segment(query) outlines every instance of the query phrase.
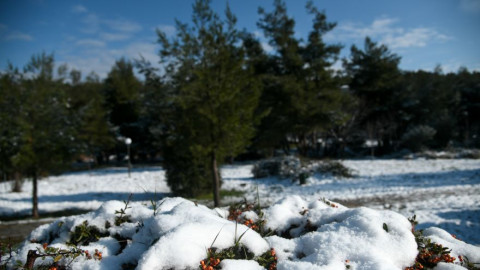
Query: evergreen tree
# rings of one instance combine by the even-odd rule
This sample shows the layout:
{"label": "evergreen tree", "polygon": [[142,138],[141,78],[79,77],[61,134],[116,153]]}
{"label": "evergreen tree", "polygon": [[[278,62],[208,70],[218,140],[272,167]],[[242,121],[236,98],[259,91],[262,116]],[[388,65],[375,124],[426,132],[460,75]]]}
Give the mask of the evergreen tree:
{"label": "evergreen tree", "polygon": [[62,86],[62,79],[54,79],[53,74],[54,60],[53,55],[44,54],[32,57],[30,63],[26,66],[23,78],[17,88],[11,90],[18,91],[18,114],[12,116],[18,128],[18,150],[11,158],[12,165],[26,175],[32,177],[33,188],[32,201],[32,217],[38,217],[38,178],[43,175],[57,170],[68,162],[75,152],[69,146],[76,143],[76,134],[69,110],[65,92]]}
{"label": "evergreen tree", "polygon": [[78,152],[94,157],[97,163],[103,162],[105,153],[108,150],[113,146],[114,140],[111,126],[108,121],[108,114],[105,105],[104,96],[102,92],[103,88],[103,84],[98,80],[87,79],[86,81],[81,82],[81,73],[73,69],[70,73],[71,85],[65,85],[67,92],[69,102],[70,110],[73,114],[72,116],[76,124],[76,128],[79,142],[76,146],[72,145],[72,147],[76,147]]}
{"label": "evergreen tree", "polygon": [[[14,168],[11,158],[14,155],[19,151],[20,143],[20,128],[16,121],[16,118],[19,114],[22,107],[20,94],[24,94],[20,90],[22,75],[18,70],[11,65],[9,65],[8,70],[1,75],[0,80],[0,168],[1,176],[4,180],[13,178],[13,174],[18,173],[18,169]],[[16,192],[21,192],[21,179],[15,178],[15,182],[12,190]]]}
{"label": "evergreen tree", "polygon": [[288,153],[289,138],[296,142],[301,154],[306,155],[310,149],[315,146],[320,132],[326,132],[334,126],[347,120],[348,116],[341,108],[341,102],[345,93],[341,92],[339,82],[333,75],[332,66],[338,58],[341,47],[340,45],[328,45],[323,40],[323,36],[335,27],[335,23],[327,22],[325,13],[319,11],[312,2],[308,2],[306,7],[308,12],[313,16],[313,26],[306,43],[295,37],[295,21],[288,16],[285,2],[278,0],[274,1],[274,10],[268,13],[260,7],[259,12],[262,17],[258,23],[259,28],[263,29],[265,36],[269,39],[269,43],[277,52],[270,56],[273,68],[268,69],[264,81],[265,85],[261,106],[271,113],[263,120],[261,128],[260,141],[269,141],[272,148],[282,143]]}
{"label": "evergreen tree", "polygon": [[[128,137],[132,139],[132,157],[135,153],[139,149],[139,145],[142,141],[142,130],[139,126],[141,93],[142,84],[135,76],[133,69],[133,63],[122,58],[116,62],[107,76],[104,85],[105,104],[108,111],[109,121],[113,126],[114,131],[117,138],[124,138]],[[124,140],[118,140],[116,145],[115,152],[118,158],[125,152]]]}
{"label": "evergreen tree", "polygon": [[400,61],[400,57],[393,53],[384,45],[378,45],[368,37],[366,37],[363,50],[358,49],[354,44],[351,48],[350,59],[344,59],[344,67],[347,74],[350,78],[350,88],[360,101],[360,126],[365,132],[369,139],[378,141],[380,146],[384,148],[390,148],[392,138],[395,134],[396,128],[396,109],[399,101],[398,97],[401,74],[398,66]]}
{"label": "evergreen tree", "polygon": [[[177,21],[177,37],[170,41],[164,33],[158,31],[162,62],[167,63],[166,82],[171,89],[173,96],[173,109],[172,117],[175,121],[171,122],[165,144],[170,151],[166,150],[165,159],[168,181],[174,191],[194,193],[196,187],[211,186],[213,190],[215,206],[219,205],[220,176],[218,168],[226,156],[234,156],[243,151],[254,134],[255,112],[260,92],[257,82],[252,78],[249,70],[245,68],[245,51],[240,45],[241,35],[236,29],[236,18],[227,5],[224,20],[212,11],[208,0],[197,0],[193,5],[192,27]],[[211,178],[210,185],[203,182],[207,178]],[[189,181],[188,176],[193,177]]]}

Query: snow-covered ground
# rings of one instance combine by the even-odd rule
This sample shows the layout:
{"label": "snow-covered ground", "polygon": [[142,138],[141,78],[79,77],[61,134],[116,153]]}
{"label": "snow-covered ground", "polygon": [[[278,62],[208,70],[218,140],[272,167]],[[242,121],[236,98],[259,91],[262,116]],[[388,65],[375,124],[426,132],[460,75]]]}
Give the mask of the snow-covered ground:
{"label": "snow-covered ground", "polygon": [[[288,232],[289,237],[269,236],[263,238],[251,229],[240,241],[256,258],[268,253],[271,247],[275,248],[278,259],[278,269],[340,269],[349,265],[349,269],[403,269],[412,264],[416,254],[416,244],[406,218],[415,215],[420,223],[416,228],[438,227],[447,230],[427,229],[425,235],[452,249],[452,255],[468,255],[470,260],[476,262],[480,260],[480,174],[480,161],[463,159],[447,160],[344,160],[343,164],[354,171],[355,178],[340,178],[317,174],[307,179],[307,184],[301,186],[288,179],[269,178],[253,179],[251,172],[253,164],[231,165],[222,167],[223,189],[245,191],[245,197],[253,203],[258,195],[265,210],[266,228],[282,233]],[[113,237],[105,237],[94,243],[86,244],[83,248],[93,254],[95,248],[103,251],[103,261],[81,259],[71,266],[80,269],[116,269],[123,264],[138,265],[138,269],[174,269],[198,268],[200,260],[206,258],[206,248],[212,245],[220,250],[231,246],[247,228],[224,219],[228,214],[225,209],[210,209],[183,199],[166,199],[154,216],[150,200],[157,201],[170,194],[162,168],[136,168],[129,177],[125,168],[115,168],[73,173],[42,179],[39,183],[39,207],[41,212],[63,211],[68,209],[97,210],[84,215],[62,218],[49,225],[45,225],[34,231],[29,237],[34,243],[26,242],[18,254],[18,258],[25,260],[27,252],[44,242],[63,249],[71,231],[85,220],[112,235],[120,235],[129,239],[126,247],[121,247]],[[0,215],[21,215],[30,213],[31,201],[31,184],[26,182],[22,193],[10,193],[10,183],[0,183]],[[115,211],[120,210],[131,193],[133,202],[131,209],[127,209],[131,222],[107,228],[106,221],[114,223]],[[223,260],[221,269],[262,269],[257,262]],[[437,269],[457,269],[458,265],[447,266],[440,264]],[[342,203],[333,208],[324,198]],[[451,237],[451,233],[474,246],[466,244]],[[225,198],[224,201],[238,200],[241,198]],[[247,218],[258,219],[253,213]]]}
{"label": "snow-covered ground", "polygon": [[409,217],[416,215],[420,223],[419,228],[435,226],[445,229],[470,243],[480,245],[480,161],[471,159],[437,160],[415,159],[417,160],[346,160],[341,163],[353,170],[356,176],[352,178],[338,178],[322,175],[315,175],[309,178],[306,185],[292,184],[289,179],[281,180],[274,178],[269,178],[253,180],[251,176],[251,165],[239,166],[226,166],[222,171],[225,181],[223,189],[241,189],[247,191],[247,197],[251,200],[255,199],[257,186],[261,198],[266,205],[274,202],[286,195],[296,194],[306,198],[327,198],[333,201],[338,201],[349,206],[365,206],[377,209],[390,209]]}
{"label": "snow-covered ground", "polygon": [[[81,210],[94,210],[101,206],[104,202],[112,200],[126,200],[132,192],[133,196],[132,201],[144,201],[157,200],[166,196],[171,191],[166,184],[164,170],[160,167],[134,168],[129,178],[127,168],[113,168],[71,173],[45,178],[38,182],[38,187],[39,207],[40,213],[61,211],[70,209]],[[11,183],[5,182],[0,184],[0,216],[7,215],[28,215],[31,211],[31,203],[32,185],[30,181],[26,181],[23,185],[23,190],[19,193],[11,193]]]}

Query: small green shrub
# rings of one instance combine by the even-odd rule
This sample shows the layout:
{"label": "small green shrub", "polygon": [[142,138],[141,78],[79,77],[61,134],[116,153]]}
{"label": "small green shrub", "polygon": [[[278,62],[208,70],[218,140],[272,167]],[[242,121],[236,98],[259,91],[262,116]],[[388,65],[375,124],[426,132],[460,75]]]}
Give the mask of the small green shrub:
{"label": "small green shrub", "polygon": [[405,268],[405,270],[414,270],[431,269],[435,267],[439,262],[452,263],[457,259],[451,256],[449,248],[433,242],[428,238],[424,236],[422,230],[415,230],[415,225],[417,225],[416,216],[408,219],[412,225],[412,233],[414,234],[416,242],[417,242],[418,254],[416,258],[415,263],[413,266]]}
{"label": "small green shrub", "polygon": [[302,166],[301,161],[297,157],[291,156],[285,157],[278,157],[261,161],[254,165],[252,172],[255,178],[262,178],[272,176],[278,176],[281,178],[293,178],[297,176]]}
{"label": "small green shrub", "polygon": [[80,245],[88,245],[89,243],[98,241],[101,237],[105,237],[109,234],[105,232],[101,232],[96,226],[91,226],[89,225],[87,220],[85,220],[82,224],[75,227],[73,231],[70,235],[70,239],[68,243],[75,246]]}
{"label": "small green shrub", "polygon": [[317,171],[317,172],[326,174],[330,174],[334,176],[339,177],[350,178],[354,176],[353,171],[345,166],[340,162],[338,161],[327,161],[329,160],[321,162],[318,166]]}

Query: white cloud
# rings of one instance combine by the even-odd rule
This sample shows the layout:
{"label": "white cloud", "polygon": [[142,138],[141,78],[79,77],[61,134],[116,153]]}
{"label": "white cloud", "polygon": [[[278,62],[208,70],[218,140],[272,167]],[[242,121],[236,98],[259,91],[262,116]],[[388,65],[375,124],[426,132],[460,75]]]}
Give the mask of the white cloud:
{"label": "white cloud", "polygon": [[159,61],[159,57],[157,53],[155,52],[158,50],[158,46],[154,43],[136,42],[138,43],[133,43],[127,46],[123,51],[124,55],[129,58],[132,59],[140,59],[140,55],[141,56],[152,63],[155,63]]}
{"label": "white cloud", "polygon": [[480,1],[478,0],[461,0],[460,3],[460,9],[466,12],[475,13],[476,13],[480,12]]}
{"label": "white cloud", "polygon": [[130,32],[128,33],[136,32],[140,31],[142,29],[141,25],[135,22],[126,20],[103,20],[104,25],[105,24],[113,30],[121,32]]}
{"label": "white cloud", "polygon": [[261,45],[264,51],[268,53],[269,53],[274,51],[274,48],[267,42],[261,42]]}
{"label": "white cloud", "polygon": [[173,36],[175,34],[176,30],[176,28],[174,26],[170,25],[160,25],[156,28],[159,30],[163,32],[168,36]]}
{"label": "white cloud", "polygon": [[158,67],[157,63],[159,59],[158,55],[156,53],[157,45],[152,42],[134,42],[136,43],[131,43],[123,47],[116,49],[110,49],[99,47],[89,47],[80,54],[76,51],[73,55],[71,51],[62,53],[63,61],[67,63],[71,67],[82,71],[82,74],[88,74],[92,71],[95,71],[101,78],[105,78],[117,59],[124,57],[129,60],[140,59],[141,55],[147,60],[151,62],[154,66]]}
{"label": "white cloud", "polygon": [[27,41],[32,41],[33,39],[33,37],[31,35],[19,32],[13,32],[9,34],[3,39],[10,41],[14,40]]}
{"label": "white cloud", "polygon": [[381,42],[393,48],[423,47],[425,47],[429,41],[445,41],[451,39],[445,35],[441,34],[436,31],[432,29],[424,28],[416,28],[400,34],[396,36],[394,35],[388,35],[382,38]]}
{"label": "white cloud", "polygon": [[92,47],[103,47],[106,45],[105,42],[104,42],[100,40],[90,39],[81,39],[83,40],[78,40],[75,44],[79,46]]}
{"label": "white cloud", "polygon": [[128,39],[132,36],[131,35],[120,33],[100,33],[100,37],[102,40],[109,41],[119,41]]}
{"label": "white cloud", "polygon": [[83,24],[81,31],[85,33],[90,34],[98,33],[100,30],[100,24],[101,26],[100,18],[95,14],[89,13],[91,14],[87,14],[82,20]]}
{"label": "white cloud", "polygon": [[347,22],[340,23],[339,26],[325,36],[325,39],[329,41],[339,41],[354,40],[359,41],[368,36],[375,40],[388,46],[394,48],[423,47],[432,42],[442,42],[451,39],[451,37],[441,33],[432,28],[420,27],[409,29],[396,26],[398,19],[384,17],[375,20],[369,25],[365,26],[357,23]]}
{"label": "white cloud", "polygon": [[72,7],[72,11],[75,13],[84,13],[88,12],[87,8],[86,8],[82,5],[76,5]]}

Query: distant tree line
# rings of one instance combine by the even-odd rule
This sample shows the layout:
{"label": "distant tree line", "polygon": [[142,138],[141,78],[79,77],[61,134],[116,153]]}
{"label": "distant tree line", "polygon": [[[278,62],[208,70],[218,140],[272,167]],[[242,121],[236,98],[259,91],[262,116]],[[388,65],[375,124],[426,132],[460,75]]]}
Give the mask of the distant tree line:
{"label": "distant tree line", "polygon": [[[35,192],[38,178],[49,173],[59,172],[76,160],[91,161],[94,166],[124,162],[126,157],[125,137],[132,139],[130,160],[134,163],[162,161],[167,171],[168,182],[173,191],[186,197],[213,191],[216,205],[220,201],[219,188],[222,181],[217,167],[227,161],[293,153],[310,158],[384,155],[404,149],[417,151],[427,148],[442,149],[449,146],[480,147],[480,73],[462,68],[457,73],[444,73],[439,66],[433,72],[399,70],[400,57],[366,36],[363,49],[352,45],[348,59],[338,59],[343,45],[326,43],[323,37],[337,25],[327,21],[325,14],[308,1],[305,11],[312,17],[312,27],[305,41],[295,36],[295,20],[289,16],[284,1],[275,0],[273,10],[259,9],[260,18],[257,24],[273,49],[268,53],[254,34],[237,28],[236,18],[228,6],[223,16],[214,13],[208,0],[197,0],[194,5],[191,23],[177,22],[175,35],[171,37],[158,30],[159,56],[163,69],[159,71],[144,59],[136,60],[119,59],[103,81],[94,72],[83,78],[81,72],[61,65],[55,73],[54,56],[44,53],[33,57],[23,70],[11,66],[0,75],[0,169],[5,179],[32,178]],[[335,70],[332,66],[339,60],[343,61],[343,70]],[[140,79],[135,76],[135,68],[145,77]],[[35,206],[33,215],[39,215]]]}

